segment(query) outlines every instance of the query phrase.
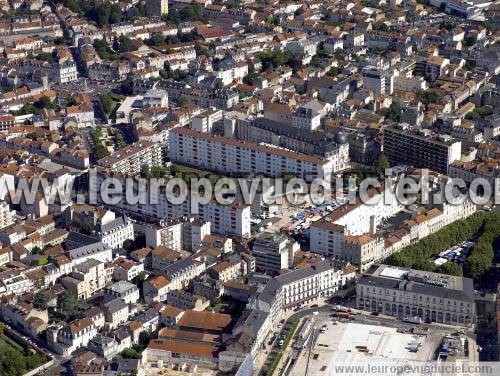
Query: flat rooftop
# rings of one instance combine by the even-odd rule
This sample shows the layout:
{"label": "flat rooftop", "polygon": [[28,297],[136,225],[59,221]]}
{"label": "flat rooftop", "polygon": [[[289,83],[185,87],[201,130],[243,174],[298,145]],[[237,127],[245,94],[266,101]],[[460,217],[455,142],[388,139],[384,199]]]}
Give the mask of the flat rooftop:
{"label": "flat rooftop", "polygon": [[[442,337],[437,335],[420,336],[406,333],[398,333],[396,328],[351,322],[333,324],[328,321],[326,333],[320,333],[311,351],[307,375],[330,375],[339,374],[334,367],[339,365],[348,366],[362,365],[367,363],[374,364],[402,365],[409,361],[425,362],[433,359],[434,353],[440,342]],[[302,351],[290,372],[289,376],[304,376],[306,367],[308,355],[307,351]],[[419,351],[411,352],[407,347],[420,343]],[[367,352],[360,351],[356,346],[366,346]]]}

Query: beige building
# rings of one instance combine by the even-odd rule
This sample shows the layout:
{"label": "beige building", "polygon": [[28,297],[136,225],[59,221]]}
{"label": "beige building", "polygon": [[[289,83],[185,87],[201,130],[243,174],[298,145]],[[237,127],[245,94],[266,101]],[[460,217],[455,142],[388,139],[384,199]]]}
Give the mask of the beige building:
{"label": "beige building", "polygon": [[105,264],[95,259],[89,259],[75,266],[72,273],[62,279],[63,286],[68,289],[74,289],[76,292],[80,300],[88,299],[96,293],[104,288],[106,283]]}
{"label": "beige building", "polygon": [[146,14],[148,17],[157,16],[167,15],[168,13],[168,0],[146,0]]}
{"label": "beige building", "polygon": [[362,271],[367,269],[375,262],[385,257],[384,239],[381,237],[372,236],[368,234],[364,234],[362,235],[352,236],[344,235],[342,239],[342,246],[340,259],[344,261],[349,262],[355,265]]}

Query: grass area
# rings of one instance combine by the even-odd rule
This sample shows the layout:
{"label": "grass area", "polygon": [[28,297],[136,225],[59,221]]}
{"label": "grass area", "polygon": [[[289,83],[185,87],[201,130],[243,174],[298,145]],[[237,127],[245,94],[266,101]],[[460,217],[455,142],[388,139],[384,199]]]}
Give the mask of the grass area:
{"label": "grass area", "polygon": [[276,352],[275,357],[266,373],[267,376],[272,376],[274,373],[283,355],[283,351],[287,348],[297,329],[299,324],[300,320],[296,319],[290,322],[290,326],[285,337],[283,346],[281,346],[279,350]]}
{"label": "grass area", "polygon": [[20,376],[33,369],[47,362],[49,360],[42,354],[37,352],[31,347],[25,347],[17,343],[8,337],[4,332],[4,328],[2,324],[0,324],[0,374],[3,376]]}

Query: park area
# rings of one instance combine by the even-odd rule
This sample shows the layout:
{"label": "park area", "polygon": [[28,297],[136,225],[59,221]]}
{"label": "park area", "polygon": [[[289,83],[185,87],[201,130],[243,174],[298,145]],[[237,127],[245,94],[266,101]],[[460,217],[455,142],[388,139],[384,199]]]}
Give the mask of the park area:
{"label": "park area", "polygon": [[36,368],[48,361],[45,355],[38,352],[31,347],[19,344],[13,340],[6,334],[4,326],[0,323],[0,374],[3,376],[20,376],[31,370]]}

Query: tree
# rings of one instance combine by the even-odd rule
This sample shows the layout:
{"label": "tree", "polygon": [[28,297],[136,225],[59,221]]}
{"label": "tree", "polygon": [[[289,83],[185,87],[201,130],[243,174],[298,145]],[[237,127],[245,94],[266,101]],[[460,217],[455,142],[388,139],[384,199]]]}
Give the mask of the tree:
{"label": "tree", "polygon": [[470,35],[465,38],[465,46],[470,47],[476,44],[477,40],[477,36],[473,35]]}
{"label": "tree", "polygon": [[439,97],[439,96],[436,92],[432,91],[428,91],[418,90],[416,93],[417,98],[425,105],[436,102]]}
{"label": "tree", "polygon": [[381,22],[379,29],[380,31],[387,32],[389,29],[387,25],[388,24],[382,23]]}
{"label": "tree", "polygon": [[33,302],[34,307],[38,309],[47,309],[48,305],[48,303],[51,299],[52,297],[49,291],[47,290],[42,290],[35,295]]}
{"label": "tree", "polygon": [[126,239],[123,243],[122,248],[127,251],[132,251],[134,246],[134,244],[133,240],[130,239]]}
{"label": "tree", "polygon": [[147,346],[152,337],[152,334],[148,331],[142,331],[139,335],[139,344],[142,350],[141,351]]}
{"label": "tree", "polygon": [[71,10],[76,13],[78,13],[82,10],[81,9],[77,0],[65,0],[64,3],[65,6]]}
{"label": "tree", "polygon": [[97,39],[93,41],[93,46],[100,58],[104,60],[116,60],[120,57],[114,53],[110,48],[106,42],[102,40]]}
{"label": "tree", "polygon": [[109,18],[109,23],[112,24],[118,23],[122,21],[122,12],[120,7],[119,4],[115,3],[111,5],[111,6]]}
{"label": "tree", "polygon": [[84,223],[81,229],[83,234],[88,235],[90,235],[91,234],[93,230],[93,226],[89,223]]}
{"label": "tree", "polygon": [[184,106],[190,103],[190,100],[188,98],[184,97],[179,97],[181,98],[177,99],[177,102],[179,106]]}
{"label": "tree", "polygon": [[[391,265],[400,266],[423,270],[434,271],[438,268],[430,260],[431,257],[437,257],[440,252],[467,240],[480,233],[484,233],[485,228],[489,226],[493,228],[497,227],[500,233],[500,214],[496,213],[493,215],[482,212],[477,212],[466,219],[457,221],[444,227],[440,230],[405,248],[398,252],[391,255],[385,262]],[[479,276],[481,272],[484,272],[488,260],[476,261],[473,256],[474,250],[479,247],[479,242],[471,252],[464,265],[464,275],[469,276]],[[440,270],[443,272],[457,272],[455,267],[447,266]],[[486,254],[486,258],[492,257],[490,253],[484,252],[482,246],[477,254]]]}
{"label": "tree", "polygon": [[140,172],[140,176],[143,178],[147,178],[151,177],[151,174],[149,165],[145,164],[141,166]]}
{"label": "tree", "polygon": [[123,35],[121,36],[120,36],[118,40],[119,46],[118,50],[120,51],[118,52],[129,52],[135,50],[134,45],[133,47],[132,40],[128,37]]}
{"label": "tree", "polygon": [[101,103],[104,111],[107,116],[109,116],[113,110],[115,106],[115,103],[111,96],[107,93],[102,93],[99,97]]}
{"label": "tree", "polygon": [[57,305],[58,311],[64,316],[66,321],[70,321],[75,318],[79,311],[78,306],[78,298],[76,292],[73,290],[65,290],[62,294],[58,300]]}
{"label": "tree", "polygon": [[54,61],[54,59],[51,53],[45,52],[38,54],[37,59],[38,57],[38,60],[46,61],[50,63],[51,65]]}
{"label": "tree", "polygon": [[389,110],[389,118],[394,121],[397,122],[399,122],[401,117],[402,109],[399,103],[395,102],[392,102],[390,107]]}
{"label": "tree", "polygon": [[156,33],[153,33],[148,41],[148,44],[154,46],[156,46],[161,45],[165,43],[165,39],[161,33],[154,32]]}
{"label": "tree", "polygon": [[379,175],[384,173],[386,169],[390,168],[390,164],[385,154],[381,153],[378,158],[375,164],[375,169],[377,173]]}
{"label": "tree", "polygon": [[133,80],[129,78],[125,79],[127,80],[122,81],[121,86],[121,90],[124,95],[132,95],[133,93]]}
{"label": "tree", "polygon": [[328,75],[329,75],[333,77],[336,77],[339,73],[339,69],[337,67],[333,67],[329,69]]}
{"label": "tree", "polygon": [[46,96],[42,96],[40,99],[34,102],[34,106],[39,109],[54,109],[55,107],[54,102],[53,104],[49,97]]}
{"label": "tree", "polygon": [[458,276],[462,276],[463,274],[463,270],[460,266],[453,262],[446,262],[446,263],[439,266],[436,270],[437,273],[441,273],[451,275]]}
{"label": "tree", "polygon": [[115,141],[118,147],[121,148],[125,147],[127,144],[123,135],[121,131],[117,129],[114,133],[115,139]]}
{"label": "tree", "polygon": [[122,358],[129,359],[139,359],[141,358],[141,354],[139,352],[132,348],[125,348],[121,353]]}
{"label": "tree", "polygon": [[150,170],[150,175],[153,177],[158,179],[161,178],[165,177],[165,176],[167,172],[165,167],[161,166],[155,166],[157,165],[153,166],[152,166]]}
{"label": "tree", "polygon": [[43,250],[40,247],[36,246],[31,249],[31,254],[43,254]]}

